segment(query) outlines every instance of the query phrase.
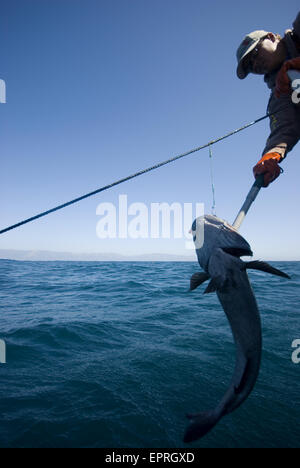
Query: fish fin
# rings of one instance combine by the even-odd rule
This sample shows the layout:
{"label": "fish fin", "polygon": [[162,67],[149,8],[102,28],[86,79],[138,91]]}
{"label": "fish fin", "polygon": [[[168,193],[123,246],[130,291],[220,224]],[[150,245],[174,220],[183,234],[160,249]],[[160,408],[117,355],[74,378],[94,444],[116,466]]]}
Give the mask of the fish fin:
{"label": "fish fin", "polygon": [[214,292],[216,292],[216,286],[214,280],[211,280],[206,289],[204,292],[204,294],[208,294]]}
{"label": "fish fin", "polygon": [[261,261],[253,261],[249,262],[246,262],[246,269],[254,269],[258,270],[275,275],[289,279],[291,279],[290,276],[283,272],[273,267],[269,264],[265,262]]}
{"label": "fish fin", "polygon": [[250,359],[248,359],[245,365],[243,373],[240,381],[238,385],[234,387],[234,390],[236,395],[240,394],[243,390],[247,379],[247,375],[250,365]]}
{"label": "fish fin", "polygon": [[208,280],[210,277],[207,273],[203,272],[198,272],[194,274],[193,274],[190,280],[190,291],[194,290],[204,282]]}
{"label": "fish fin", "polygon": [[206,411],[208,412],[203,412],[196,415],[187,415],[188,418],[191,419],[191,422],[187,428],[184,435],[184,439],[183,439],[185,443],[189,443],[194,441],[202,437],[212,429],[216,425],[220,418],[215,411]]}

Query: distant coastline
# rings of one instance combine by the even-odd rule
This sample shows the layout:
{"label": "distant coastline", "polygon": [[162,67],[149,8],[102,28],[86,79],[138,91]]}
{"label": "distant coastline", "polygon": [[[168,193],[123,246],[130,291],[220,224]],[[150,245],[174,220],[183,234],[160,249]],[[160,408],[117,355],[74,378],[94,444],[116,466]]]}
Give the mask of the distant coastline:
{"label": "distant coastline", "polygon": [[155,253],[151,254],[131,255],[123,255],[116,253],[78,253],[66,252],[44,251],[32,251],[7,249],[9,250],[0,249],[0,259],[3,260],[32,261],[84,261],[88,262],[95,261],[99,262],[124,261],[135,261],[148,262],[154,261],[175,262],[177,261],[198,262],[194,252],[190,256]]}

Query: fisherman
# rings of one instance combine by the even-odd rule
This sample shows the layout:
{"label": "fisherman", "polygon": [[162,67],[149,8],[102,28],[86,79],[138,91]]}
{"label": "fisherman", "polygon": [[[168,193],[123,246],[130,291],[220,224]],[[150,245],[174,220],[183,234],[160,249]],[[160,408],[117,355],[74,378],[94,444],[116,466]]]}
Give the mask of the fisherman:
{"label": "fisherman", "polygon": [[270,116],[270,126],[271,132],[263,152],[263,156],[255,166],[253,172],[255,177],[264,174],[264,187],[266,187],[278,177],[282,171],[279,165],[300,139],[300,105],[295,104],[292,99],[292,90],[290,80],[287,74],[288,70],[300,70],[300,12],[293,24],[293,28],[286,31],[283,39],[280,35],[262,30],[258,30],[246,35],[237,52],[237,58],[238,62],[237,73],[238,78],[243,79],[250,73],[264,75],[264,81],[271,90],[271,94],[268,106],[268,112]]}

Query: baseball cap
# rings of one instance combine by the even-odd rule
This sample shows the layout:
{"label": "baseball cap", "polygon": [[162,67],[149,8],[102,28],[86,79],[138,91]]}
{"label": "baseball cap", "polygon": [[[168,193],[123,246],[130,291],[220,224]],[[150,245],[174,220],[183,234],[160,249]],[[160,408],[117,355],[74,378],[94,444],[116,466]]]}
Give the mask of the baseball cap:
{"label": "baseball cap", "polygon": [[238,62],[237,73],[238,78],[243,79],[249,74],[249,70],[244,66],[244,62],[246,57],[257,45],[262,38],[266,37],[269,33],[263,30],[257,30],[245,36],[237,51],[237,58]]}

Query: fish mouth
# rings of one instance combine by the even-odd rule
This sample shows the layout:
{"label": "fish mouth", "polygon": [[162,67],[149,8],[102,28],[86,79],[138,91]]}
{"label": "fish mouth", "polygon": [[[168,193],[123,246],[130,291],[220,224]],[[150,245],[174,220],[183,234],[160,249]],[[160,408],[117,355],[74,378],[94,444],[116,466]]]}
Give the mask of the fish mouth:
{"label": "fish mouth", "polygon": [[[233,242],[233,245],[223,246],[221,244],[220,248],[226,253],[238,258],[245,256],[253,257],[253,253],[249,245],[241,236],[238,232],[231,224],[224,220],[222,220],[212,216],[208,216],[207,218],[211,224],[215,225],[216,227],[220,227],[221,231],[230,233],[234,236],[235,242]],[[241,243],[238,239],[242,240]]]}
{"label": "fish mouth", "polygon": [[[245,256],[253,257],[253,253],[249,244],[230,223],[222,219],[212,215],[206,215],[199,217],[193,222],[191,232],[194,241],[196,244],[198,238],[204,241],[200,247],[196,246],[197,253],[200,264],[204,269],[206,268],[209,256],[214,248],[220,248],[226,253],[234,257],[239,258]],[[204,229],[201,234],[200,229]],[[209,241],[212,237],[213,241]]]}
{"label": "fish mouth", "polygon": [[243,256],[248,256],[252,257],[253,255],[253,251],[252,253],[251,249],[242,248],[232,247],[222,247],[222,249],[224,252],[229,254],[235,257],[239,258]]}

